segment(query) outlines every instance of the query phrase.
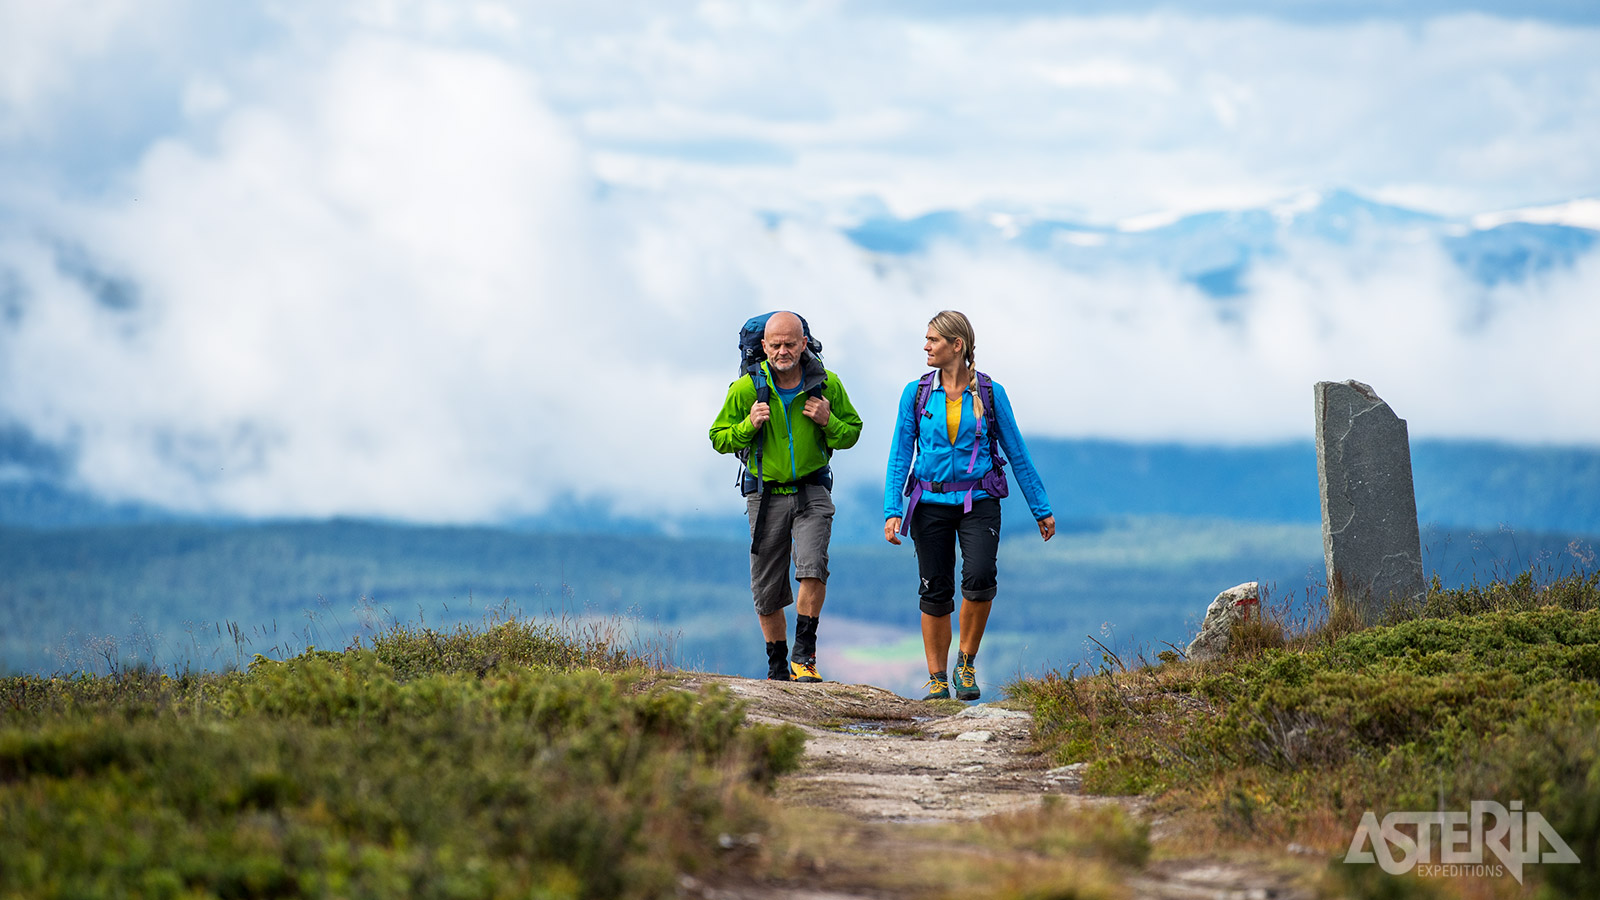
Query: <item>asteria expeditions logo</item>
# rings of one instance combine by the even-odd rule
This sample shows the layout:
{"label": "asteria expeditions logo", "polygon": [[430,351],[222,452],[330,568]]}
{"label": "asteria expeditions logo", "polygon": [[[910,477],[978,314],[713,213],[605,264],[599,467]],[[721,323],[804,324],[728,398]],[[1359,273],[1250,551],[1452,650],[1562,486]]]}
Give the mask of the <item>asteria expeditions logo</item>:
{"label": "asteria expeditions logo", "polygon": [[[1499,877],[1508,872],[1522,884],[1524,864],[1577,864],[1580,859],[1540,813],[1523,810],[1523,801],[1511,801],[1509,808],[1495,801],[1472,801],[1469,811],[1397,811],[1386,814],[1381,822],[1371,810],[1364,813],[1344,860],[1347,864],[1377,864],[1388,874],[1397,875],[1414,870],[1422,876],[1451,877],[1477,875]],[[1434,833],[1436,829],[1440,846],[1439,862],[1433,862]],[[1414,836],[1400,829],[1412,825]],[[1498,862],[1487,862],[1485,850]],[[1492,819],[1493,825],[1486,828],[1486,818]]]}

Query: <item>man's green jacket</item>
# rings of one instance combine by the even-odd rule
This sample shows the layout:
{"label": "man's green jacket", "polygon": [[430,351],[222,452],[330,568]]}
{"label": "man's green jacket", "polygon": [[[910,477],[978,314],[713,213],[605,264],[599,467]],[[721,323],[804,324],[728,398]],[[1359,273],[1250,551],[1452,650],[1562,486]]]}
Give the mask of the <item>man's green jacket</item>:
{"label": "man's green jacket", "polygon": [[[823,468],[828,462],[827,449],[846,449],[856,444],[862,429],[862,421],[853,406],[837,373],[825,372],[820,362],[808,353],[802,356],[802,390],[786,408],[767,363],[760,363],[771,389],[771,416],[762,429],[761,476],[767,482],[792,482]],[[748,375],[742,375],[730,385],[724,403],[709,431],[710,442],[719,453],[734,453],[751,445],[755,430],[749,423],[748,416],[757,399],[756,385]],[[803,413],[810,388],[824,380],[822,393],[832,406],[827,426],[819,426]]]}

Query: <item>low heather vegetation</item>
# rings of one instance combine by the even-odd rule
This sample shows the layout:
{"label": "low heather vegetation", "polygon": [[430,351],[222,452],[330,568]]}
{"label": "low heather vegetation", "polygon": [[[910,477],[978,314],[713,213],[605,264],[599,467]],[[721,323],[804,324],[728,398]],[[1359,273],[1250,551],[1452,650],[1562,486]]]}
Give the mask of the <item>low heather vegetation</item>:
{"label": "low heather vegetation", "polygon": [[[1586,864],[1534,867],[1530,882],[1553,897],[1600,896],[1600,722],[1600,573],[1538,578],[1528,573],[1509,581],[1445,591],[1436,583],[1424,602],[1382,626],[1358,631],[1338,621],[1297,629],[1286,626],[1284,610],[1236,628],[1230,659],[1193,664],[1167,652],[1160,663],[1124,669],[1110,653],[1100,671],[1080,677],[1075,671],[1017,683],[1010,690],[1034,709],[1041,746],[1057,764],[1085,762],[1085,791],[1149,795],[1220,848],[1281,847],[1294,842],[1341,859],[1365,810],[1467,810],[1472,800],[1521,801],[1544,816]],[[1332,872],[1364,896],[1371,890],[1428,893],[1438,884],[1411,877],[1376,887],[1365,882],[1383,876],[1375,867],[1334,864]]]}
{"label": "low heather vegetation", "polygon": [[[799,764],[801,732],[746,723],[740,703],[715,690],[694,694],[669,687],[661,650],[641,646],[620,623],[504,619],[440,630],[389,623],[336,652],[307,649],[279,661],[258,654],[245,670],[211,674],[113,666],[109,674],[0,678],[0,897],[670,897],[686,875],[710,884],[755,878],[799,885],[817,880],[799,849],[838,845],[830,880],[850,876],[894,894],[947,888],[962,896],[1044,896],[1038,885],[1072,885],[1067,896],[1124,897],[1124,875],[1171,851],[1149,841],[1150,818],[1180,832],[1183,854],[1281,853],[1291,843],[1327,856],[1329,896],[1600,896],[1594,860],[1600,859],[1600,574],[1528,575],[1449,589],[1436,582],[1424,601],[1372,629],[1277,608],[1236,627],[1228,659],[1196,664],[1167,652],[1155,663],[1124,664],[1109,647],[1095,672],[1070,671],[1011,685],[1013,696],[1033,709],[1039,748],[1051,765],[1082,763],[1085,792],[1149,797],[1150,817],[1057,805],[960,828],[960,842],[994,853],[983,864],[916,853],[917,866],[885,866],[844,822],[817,831],[817,811],[777,809],[766,795],[775,778]],[[1467,809],[1473,800],[1521,801],[1544,816],[1585,864],[1530,867],[1526,888],[1507,879],[1454,883],[1339,863],[1364,811]]]}
{"label": "low heather vegetation", "polygon": [[724,693],[689,694],[657,684],[648,661],[601,639],[564,638],[550,627],[510,620],[479,632],[392,628],[343,653],[310,650],[281,662],[257,656],[246,672],[172,675],[141,669],[66,678],[15,677],[0,680],[0,897],[646,897],[670,893],[681,873],[717,875],[719,835],[759,833],[766,827],[761,796],[774,777],[796,765],[803,743],[799,730],[745,724],[740,706]]}

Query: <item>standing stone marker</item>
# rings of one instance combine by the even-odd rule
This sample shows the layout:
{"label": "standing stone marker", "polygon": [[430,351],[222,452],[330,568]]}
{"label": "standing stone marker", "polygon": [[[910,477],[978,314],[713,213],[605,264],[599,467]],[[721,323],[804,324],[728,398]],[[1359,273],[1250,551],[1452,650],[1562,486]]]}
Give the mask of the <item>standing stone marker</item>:
{"label": "standing stone marker", "polygon": [[1394,603],[1423,599],[1425,590],[1407,427],[1368,385],[1353,381],[1315,384],[1316,442],[1324,547],[1332,609],[1351,608],[1364,624],[1373,624]]}

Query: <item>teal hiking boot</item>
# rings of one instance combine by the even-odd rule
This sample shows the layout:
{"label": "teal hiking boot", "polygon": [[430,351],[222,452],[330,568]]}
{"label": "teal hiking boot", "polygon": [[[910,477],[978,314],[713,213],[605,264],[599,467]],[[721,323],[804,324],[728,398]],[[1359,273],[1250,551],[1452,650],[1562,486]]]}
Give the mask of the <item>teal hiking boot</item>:
{"label": "teal hiking boot", "polygon": [[931,673],[925,688],[928,692],[922,700],[951,699],[949,680],[944,672]]}
{"label": "teal hiking boot", "polygon": [[955,671],[954,685],[955,689],[955,698],[962,701],[971,701],[979,699],[981,695],[981,691],[976,681],[975,662],[972,658],[963,656],[958,661]]}

